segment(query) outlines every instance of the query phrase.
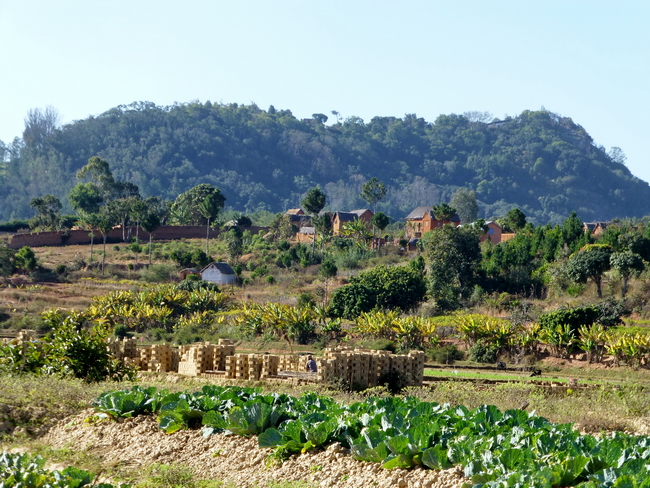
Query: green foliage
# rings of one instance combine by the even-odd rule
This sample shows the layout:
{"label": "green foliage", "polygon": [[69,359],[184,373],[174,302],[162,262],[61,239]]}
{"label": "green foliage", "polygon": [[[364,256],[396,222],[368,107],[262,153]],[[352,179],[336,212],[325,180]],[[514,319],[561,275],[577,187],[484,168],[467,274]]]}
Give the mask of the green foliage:
{"label": "green foliage", "polygon": [[329,306],[329,314],[334,317],[339,317],[352,320],[365,312],[371,311],[376,306],[376,298],[373,290],[361,283],[353,283],[343,286],[335,290],[331,295]]}
{"label": "green foliage", "polygon": [[387,189],[384,184],[385,183],[379,181],[377,177],[373,177],[362,185],[360,196],[360,198],[369,204],[373,206],[373,210],[376,214],[376,206],[378,202],[384,199],[387,193]]}
{"label": "green foliage", "polygon": [[15,257],[16,251],[10,248],[3,244],[0,244],[0,277],[4,277],[9,276],[15,271],[16,266]]}
{"label": "green foliage", "polygon": [[225,197],[220,190],[209,184],[205,183],[196,186],[177,196],[174,203],[171,208],[171,213],[175,221],[180,224],[200,225],[204,225],[208,223],[208,218],[214,218],[225,203]]}
{"label": "green foliage", "polygon": [[465,355],[462,351],[460,351],[456,345],[452,344],[448,344],[435,347],[431,348],[426,351],[429,358],[434,362],[442,364],[454,364],[455,361],[464,359]]}
{"label": "green foliage", "polygon": [[534,413],[513,409],[501,411],[492,405],[483,405],[471,410],[465,407],[421,401],[413,397],[370,397],[346,406],[327,397],[308,392],[299,398],[277,393],[265,394],[259,389],[215,386],[204,386],[201,391],[176,393],[138,389],[107,393],[95,402],[99,412],[114,417],[135,415],[139,412],[157,414],[161,429],[169,433],[202,425],[205,436],[221,432],[244,436],[257,435],[259,448],[273,448],[276,459],[313,449],[323,449],[336,442],[349,449],[356,459],[381,464],[385,469],[422,467],[432,469],[447,469],[460,464],[473,486],[537,486],[541,487],[564,486],[643,486],[647,477],[644,468],[650,449],[650,441],[645,437],[618,433],[599,436],[582,435],[570,424],[554,424]]}
{"label": "green foliage", "polygon": [[154,264],[140,270],[140,276],[143,281],[150,283],[163,283],[167,282],[174,276],[175,272],[175,268],[173,265],[163,264]]}
{"label": "green foliage", "polygon": [[[45,468],[45,461],[42,457],[29,454],[7,453],[0,453],[0,478],[3,488],[73,488],[89,487],[104,488],[113,488],[114,485],[106,483],[97,483],[93,481],[95,476],[89,472],[72,467],[61,470],[50,470]],[[128,485],[120,485],[121,488],[127,488]]]}
{"label": "green foliage", "polygon": [[208,265],[212,260],[211,256],[207,256],[205,252],[199,249],[187,246],[183,246],[172,251],[168,256],[181,267],[186,268],[191,267],[202,268]]}
{"label": "green foliage", "polygon": [[385,266],[379,266],[371,270],[363,272],[351,279],[351,283],[339,288],[332,293],[330,304],[330,312],[331,316],[354,319],[363,312],[367,312],[376,307],[383,309],[397,309],[406,311],[415,307],[424,299],[426,292],[426,284],[422,273],[410,267],[398,266],[389,267]]}
{"label": "green foliage", "polygon": [[194,275],[189,275],[188,278],[193,276],[199,279],[186,279],[175,285],[176,289],[189,292],[194,291],[200,290],[204,290],[216,292],[220,292],[217,284],[200,279],[198,276]]}
{"label": "green foliage", "polygon": [[25,343],[21,345],[12,345],[0,346],[0,369],[8,373],[34,373],[58,375],[83,379],[88,382],[97,382],[109,379],[118,381],[126,379],[132,380],[135,376],[135,370],[114,359],[107,350],[107,339],[111,336],[112,330],[106,323],[87,324],[87,315],[74,311],[65,316],[58,310],[51,310],[43,313],[45,322],[50,331],[42,341]]}
{"label": "green foliage", "polygon": [[14,264],[15,268],[24,272],[31,272],[35,270],[38,265],[36,257],[34,252],[30,247],[24,246],[13,256],[14,260]]}
{"label": "green foliage", "polygon": [[483,363],[496,363],[498,356],[498,348],[495,347],[484,341],[479,341],[470,348],[469,352],[469,356],[471,360],[476,362]]}
{"label": "green foliage", "polygon": [[442,309],[455,309],[458,305],[458,299],[470,289],[475,280],[475,276],[480,260],[479,238],[477,232],[469,228],[446,225],[425,234],[421,240],[428,269],[430,296],[439,303]]}
{"label": "green foliage", "polygon": [[325,206],[326,202],[326,196],[324,192],[318,187],[314,187],[309,190],[304,198],[301,202],[301,204],[310,215],[314,216],[318,214]]}
{"label": "green foliage", "polygon": [[15,233],[22,229],[29,229],[29,222],[25,220],[13,220],[6,222],[0,223],[0,232],[10,232]]}
{"label": "green foliage", "polygon": [[[0,219],[30,216],[29,200],[50,192],[63,201],[70,189],[75,171],[87,163],[87,154],[103,154],[116,174],[134,174],[144,194],[172,200],[200,181],[218,181],[223,194],[233,206],[247,212],[284,210],[300,199],[306,189],[317,185],[327,190],[332,209],[358,208],[363,204],[355,181],[365,181],[372,177],[392,184],[381,204],[386,214],[401,217],[418,205],[428,205],[435,190],[446,196],[471,182],[486,216],[503,215],[515,205],[523,210],[531,221],[557,223],[573,209],[579,209],[580,216],[587,220],[606,219],[618,215],[640,216],[650,214],[649,187],[602,149],[581,141],[590,141],[587,131],[568,118],[546,111],[526,111],[496,127],[484,121],[476,122],[463,115],[442,115],[430,122],[410,114],[404,117],[374,117],[367,122],[353,116],[332,128],[303,122],[286,110],[265,111],[253,104],[248,105],[193,102],[164,107],[140,101],[128,106],[116,107],[98,116],[79,120],[47,135],[42,145],[13,150],[7,168]],[[99,187],[107,186],[101,180],[113,175],[96,164],[98,170],[91,179]]]}
{"label": "green foliage", "polygon": [[594,244],[585,246],[584,248],[570,257],[567,263],[566,271],[568,276],[577,283],[585,283],[589,278],[596,284],[598,296],[602,298],[602,292],[601,288],[602,276],[611,267],[610,258],[612,254],[611,246],[605,245]]}

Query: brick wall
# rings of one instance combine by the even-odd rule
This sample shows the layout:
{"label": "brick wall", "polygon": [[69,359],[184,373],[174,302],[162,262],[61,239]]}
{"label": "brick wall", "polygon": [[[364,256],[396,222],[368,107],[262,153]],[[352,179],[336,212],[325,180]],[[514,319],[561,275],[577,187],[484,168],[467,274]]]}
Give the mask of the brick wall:
{"label": "brick wall", "polygon": [[[81,244],[85,245],[90,244],[89,232],[85,230],[71,230],[67,231],[46,232],[23,234],[13,234],[8,241],[8,246],[18,250],[24,246],[33,247],[73,245]],[[173,240],[187,238],[206,238],[206,226],[161,226],[153,233],[153,240]],[[123,242],[121,226],[111,230],[107,236],[107,243],[114,243]],[[269,228],[252,226],[240,229],[243,231],[248,230],[253,234],[261,232],[266,232]],[[128,226],[126,231],[127,240],[136,236],[136,226]],[[149,241],[149,234],[140,228],[138,234],[140,241]],[[95,244],[102,243],[103,239],[101,233],[95,232]],[[222,231],[210,229],[210,238],[217,237]]]}

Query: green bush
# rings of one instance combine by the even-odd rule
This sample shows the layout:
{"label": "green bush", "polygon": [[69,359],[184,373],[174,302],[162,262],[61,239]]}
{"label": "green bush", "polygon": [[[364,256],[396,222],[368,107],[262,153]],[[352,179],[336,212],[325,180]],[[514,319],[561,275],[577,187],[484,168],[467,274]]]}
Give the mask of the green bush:
{"label": "green bush", "polygon": [[464,352],[459,350],[456,345],[450,344],[445,345],[428,349],[426,352],[429,358],[434,362],[441,364],[454,364],[455,361],[459,360],[463,360],[465,356]]}
{"label": "green bush", "polygon": [[153,283],[157,283],[166,282],[170,280],[175,273],[175,267],[171,265],[161,264],[153,264],[147,268],[143,268],[140,272],[140,276],[143,281]]}
{"label": "green bush", "polygon": [[371,289],[362,284],[357,283],[354,283],[340,287],[331,294],[329,309],[330,316],[344,318],[349,320],[353,320],[364,312],[369,312],[375,307],[376,303],[375,295]]}
{"label": "green bush", "polygon": [[498,348],[486,344],[479,342],[470,348],[469,352],[470,360],[481,363],[495,363],[497,360]]}

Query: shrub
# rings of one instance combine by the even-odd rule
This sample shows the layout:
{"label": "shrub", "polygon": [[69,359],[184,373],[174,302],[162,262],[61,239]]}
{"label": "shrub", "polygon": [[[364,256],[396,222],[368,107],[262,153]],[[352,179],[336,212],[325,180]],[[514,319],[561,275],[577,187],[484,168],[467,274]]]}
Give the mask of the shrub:
{"label": "shrub", "polygon": [[274,284],[276,280],[275,279],[273,276],[269,275],[268,277],[267,275],[265,281],[269,284]]}
{"label": "shrub", "polygon": [[364,312],[369,312],[375,307],[376,301],[373,291],[363,284],[354,283],[340,287],[331,294],[329,309],[329,314],[334,317],[341,317],[349,320],[353,320]]}
{"label": "shrub", "polygon": [[315,299],[311,293],[305,292],[306,293],[302,293],[298,296],[297,303],[297,307],[302,308],[314,306],[316,305]]}
{"label": "shrub", "polygon": [[459,360],[463,360],[465,356],[464,352],[459,350],[456,345],[452,344],[445,345],[428,349],[426,352],[429,358],[434,362],[441,364],[454,364],[455,361]]}
{"label": "shrub", "polygon": [[[220,292],[217,284],[203,280],[199,279],[185,280],[176,285],[176,289],[186,291],[207,290],[211,290],[215,292]],[[194,274],[189,276],[195,276]]]}
{"label": "shrub", "polygon": [[140,272],[140,276],[142,280],[147,282],[154,283],[166,282],[170,280],[173,275],[175,271],[175,267],[171,265],[161,264],[153,264],[147,268],[143,268]]}
{"label": "shrub", "polygon": [[498,348],[486,344],[482,342],[479,342],[472,346],[469,351],[470,359],[473,361],[481,363],[495,363],[497,360]]}

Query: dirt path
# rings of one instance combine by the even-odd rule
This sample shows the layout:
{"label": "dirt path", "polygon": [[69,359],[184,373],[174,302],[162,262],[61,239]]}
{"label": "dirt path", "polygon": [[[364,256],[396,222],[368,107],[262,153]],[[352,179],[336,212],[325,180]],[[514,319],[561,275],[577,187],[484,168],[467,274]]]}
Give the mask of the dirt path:
{"label": "dirt path", "polygon": [[120,464],[134,468],[146,467],[154,463],[187,465],[200,479],[214,479],[234,483],[236,487],[247,488],[265,486],[270,480],[284,481],[299,480],[308,481],[319,487],[357,487],[361,486],[431,488],[459,488],[465,480],[459,467],[444,471],[418,469],[408,470],[384,470],[378,464],[356,461],[337,445],[331,446],[325,451],[294,456],[280,466],[268,467],[266,459],[270,451],[261,449],[257,446],[257,437],[247,438],[236,436],[214,435],[204,439],[200,431],[186,430],[169,435],[162,433],[153,417],[142,416],[120,422],[104,422],[96,424],[83,421],[95,412],[89,410],[81,414],[65,420],[52,429],[42,440],[56,448],[68,447],[78,450],[87,450],[94,455],[100,456],[106,465]]}

